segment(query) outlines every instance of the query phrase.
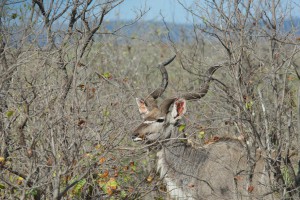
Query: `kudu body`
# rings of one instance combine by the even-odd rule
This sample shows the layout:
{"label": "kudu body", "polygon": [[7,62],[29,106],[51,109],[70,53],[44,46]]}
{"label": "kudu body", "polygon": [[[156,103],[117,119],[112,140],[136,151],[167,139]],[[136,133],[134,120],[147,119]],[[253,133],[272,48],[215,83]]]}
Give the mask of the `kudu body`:
{"label": "kudu body", "polygon": [[235,199],[276,199],[276,195],[272,191],[270,184],[270,175],[265,168],[262,158],[258,155],[250,164],[247,152],[242,142],[236,139],[228,139],[222,138],[218,141],[200,148],[195,148],[182,140],[183,136],[179,134],[178,127],[179,121],[186,112],[186,101],[200,99],[207,93],[212,76],[219,66],[215,66],[208,69],[205,80],[200,90],[196,93],[188,93],[183,95],[179,98],[169,98],[164,100],[159,107],[156,103],[156,99],[161,96],[168,84],[168,75],[165,66],[174,60],[175,56],[173,58],[159,66],[163,77],[161,86],[144,99],[136,99],[140,113],[144,119],[143,123],[134,130],[132,138],[135,141],[146,141],[158,146],[159,150],[157,154],[157,168],[166,185],[169,195],[173,199],[206,199],[226,199],[230,200]]}

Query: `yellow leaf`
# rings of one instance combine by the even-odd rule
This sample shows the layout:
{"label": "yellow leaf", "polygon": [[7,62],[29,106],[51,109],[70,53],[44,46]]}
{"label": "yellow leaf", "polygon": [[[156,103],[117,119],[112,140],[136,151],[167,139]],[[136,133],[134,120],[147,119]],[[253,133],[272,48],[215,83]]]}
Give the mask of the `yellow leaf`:
{"label": "yellow leaf", "polygon": [[24,179],[22,177],[18,177],[17,180],[17,184],[20,185],[22,184]]}
{"label": "yellow leaf", "polygon": [[147,178],[147,180],[149,183],[152,182],[153,178],[150,174]]}

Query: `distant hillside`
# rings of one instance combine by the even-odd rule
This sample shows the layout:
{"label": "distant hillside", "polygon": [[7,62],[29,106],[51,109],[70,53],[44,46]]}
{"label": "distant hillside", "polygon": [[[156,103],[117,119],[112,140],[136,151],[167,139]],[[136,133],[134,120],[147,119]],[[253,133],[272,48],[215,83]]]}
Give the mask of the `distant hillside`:
{"label": "distant hillside", "polygon": [[[163,22],[147,21],[141,21],[136,23],[132,25],[126,26],[125,25],[131,23],[124,21],[111,21],[109,22],[105,22],[104,27],[109,31],[116,30],[123,26],[125,27],[116,32],[117,35],[125,36],[126,37],[133,38],[137,37],[149,40],[158,40],[156,39],[167,40],[169,36],[173,42],[179,42],[184,39],[186,41],[192,41],[192,37],[194,37],[194,26],[190,24],[181,24],[167,23],[167,27]],[[287,33],[287,32],[291,31],[296,33],[296,35],[300,36],[300,18],[298,17],[291,20],[287,20],[283,22],[284,30],[279,30]],[[262,28],[264,25],[262,22],[261,24]]]}
{"label": "distant hillside", "polygon": [[194,29],[193,25],[189,24],[181,24],[167,23],[166,26],[163,22],[147,21],[141,21],[128,26],[127,26],[131,22],[121,21],[111,21],[109,22],[105,22],[104,26],[107,31],[112,31],[117,30],[121,27],[124,27],[115,33],[118,35],[123,36],[130,38],[142,38],[148,40],[168,40],[168,36],[173,42],[178,42],[184,38],[186,40],[190,40],[192,34],[189,33]]}
{"label": "distant hillside", "polygon": [[[114,33],[114,35],[119,36],[114,40],[118,43],[128,42],[131,39],[141,39],[149,41],[167,41],[170,39],[176,43],[184,41],[186,42],[190,42],[194,41],[195,34],[194,31],[194,26],[190,24],[181,24],[167,23],[166,26],[163,22],[149,21],[140,21],[133,24],[129,21],[106,21],[103,25],[99,32],[94,39],[95,41],[100,40],[104,36],[100,33]],[[283,32],[287,32],[292,30],[292,32],[296,33],[296,37],[300,37],[300,18],[295,18],[292,20],[288,20],[283,23],[284,28]],[[39,46],[45,46],[47,43],[46,31],[39,30],[37,35],[31,34],[33,35],[28,36],[28,40],[33,42],[38,41]],[[67,26],[62,26],[61,24],[58,26],[53,26],[53,28],[57,33],[55,36],[56,43],[60,44],[66,29],[67,31]],[[12,39],[10,42],[14,45],[18,45],[17,41],[22,33],[18,32],[12,37]],[[261,24],[262,28],[264,26],[262,22]]]}

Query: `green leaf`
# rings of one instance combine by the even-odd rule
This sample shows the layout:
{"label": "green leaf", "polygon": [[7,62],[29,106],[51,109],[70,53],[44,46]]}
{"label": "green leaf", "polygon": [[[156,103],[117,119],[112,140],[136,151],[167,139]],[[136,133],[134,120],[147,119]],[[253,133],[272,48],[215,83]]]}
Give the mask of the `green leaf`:
{"label": "green leaf", "polygon": [[73,193],[77,195],[80,194],[82,188],[83,188],[86,183],[86,179],[83,179],[79,181],[75,186],[73,191],[75,192]]}
{"label": "green leaf", "polygon": [[103,114],[103,116],[108,117],[110,114],[111,113],[107,110],[105,110]]}
{"label": "green leaf", "polygon": [[184,124],[180,125],[178,129],[180,132],[184,131],[184,130],[186,126],[187,125]]}
{"label": "green leaf", "polygon": [[127,195],[126,191],[122,190],[120,194],[122,198],[125,198]]}
{"label": "green leaf", "polygon": [[14,113],[14,111],[11,110],[6,112],[6,115],[9,119]]}
{"label": "green leaf", "polygon": [[0,189],[5,189],[5,186],[4,185],[0,183]]}
{"label": "green leaf", "polygon": [[205,135],[205,132],[204,131],[200,131],[198,134],[198,137],[201,139],[203,139]]}
{"label": "green leaf", "polygon": [[245,106],[247,110],[251,110],[252,107],[254,103],[252,102],[254,101],[250,101],[246,103]]}
{"label": "green leaf", "polygon": [[112,195],[113,191],[115,191],[116,190],[118,185],[117,181],[113,178],[109,178],[111,179],[105,183],[98,184],[102,187],[102,189],[106,194],[111,195]]}
{"label": "green leaf", "polygon": [[11,16],[12,19],[16,19],[18,17],[17,13],[13,13]]}
{"label": "green leaf", "polygon": [[36,196],[38,193],[37,189],[32,189],[26,192],[27,197],[28,196]]}
{"label": "green leaf", "polygon": [[123,181],[125,183],[127,183],[132,180],[132,177],[129,175],[122,175]]}
{"label": "green leaf", "polygon": [[112,188],[116,188],[118,185],[117,181],[113,178],[111,178],[107,183],[106,185]]}
{"label": "green leaf", "polygon": [[201,18],[203,22],[203,23],[207,24],[208,20],[204,17],[201,17]]}
{"label": "green leaf", "polygon": [[136,170],[136,166],[134,165],[129,167],[131,168],[131,170],[135,172]]}
{"label": "green leaf", "polygon": [[111,73],[110,72],[106,72],[102,75],[106,78],[111,78]]}

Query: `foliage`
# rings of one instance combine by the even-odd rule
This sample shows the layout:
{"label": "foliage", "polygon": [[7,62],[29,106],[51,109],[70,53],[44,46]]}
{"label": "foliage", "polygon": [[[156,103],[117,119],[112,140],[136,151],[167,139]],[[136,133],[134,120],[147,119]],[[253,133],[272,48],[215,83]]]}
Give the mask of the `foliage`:
{"label": "foliage", "polygon": [[[35,1],[4,1],[0,3],[0,143],[0,198],[21,199],[135,199],[151,198],[162,199],[167,195],[154,168],[155,153],[146,149],[134,146],[129,136],[139,117],[133,97],[147,95],[147,91],[152,91],[160,80],[159,72],[155,67],[159,60],[163,61],[175,52],[180,52],[169,73],[171,86],[166,92],[165,96],[173,96],[189,90],[196,90],[203,78],[202,74],[209,66],[222,63],[223,67],[216,74],[209,93],[201,102],[188,103],[188,111],[184,124],[178,127],[179,131],[184,133],[191,139],[202,145],[218,140],[218,135],[224,134],[230,137],[243,136],[252,152],[258,148],[266,158],[266,165],[271,171],[277,171],[280,191],[286,191],[293,181],[294,170],[282,160],[291,159],[293,164],[299,155],[299,132],[298,93],[299,81],[298,71],[299,44],[295,30],[283,31],[284,22],[288,17],[282,6],[277,6],[274,14],[270,8],[275,1],[265,1],[260,7],[257,1],[228,1],[226,6],[236,12],[230,12],[215,1],[195,1],[195,10],[186,9],[193,15],[195,22],[193,30],[184,35],[190,35],[177,43],[148,40],[152,35],[125,37],[119,42],[118,27],[116,32],[106,29],[101,20],[118,5],[122,5],[122,0],[104,1],[73,1],[55,0],[53,5],[34,0]],[[154,28],[153,34],[159,38],[168,34],[168,29]],[[147,11],[141,10],[137,20]],[[124,26],[135,25],[135,21]],[[249,11],[245,3],[249,3]]]}

